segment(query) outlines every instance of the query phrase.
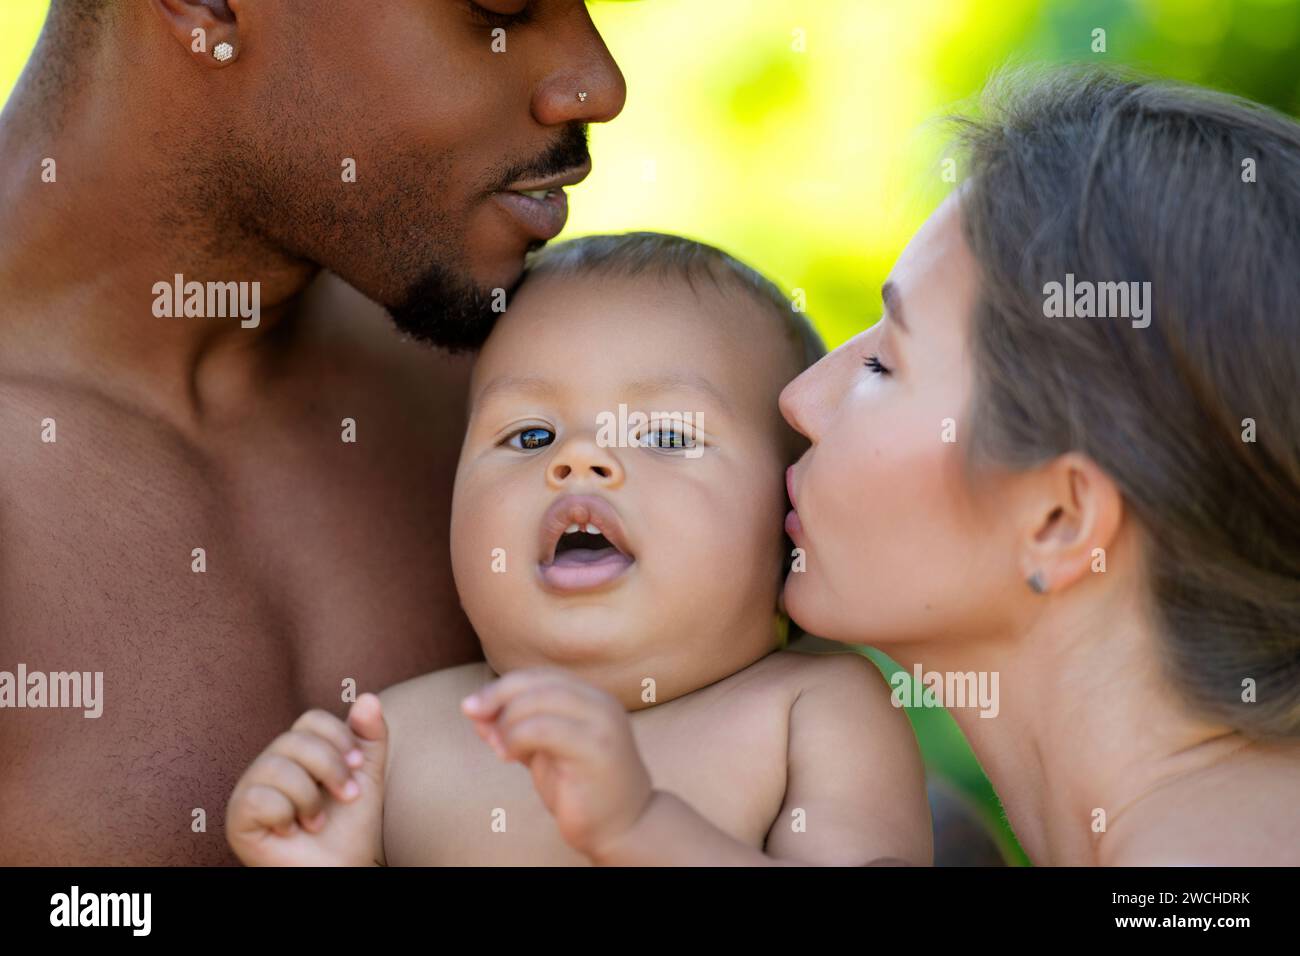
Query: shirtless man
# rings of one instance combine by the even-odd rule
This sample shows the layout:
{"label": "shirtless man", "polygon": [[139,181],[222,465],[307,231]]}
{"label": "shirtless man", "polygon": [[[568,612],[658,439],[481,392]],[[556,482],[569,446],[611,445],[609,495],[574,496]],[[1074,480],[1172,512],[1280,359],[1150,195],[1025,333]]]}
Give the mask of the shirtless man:
{"label": "shirtless man", "polygon": [[[586,124],[613,119],[624,104],[625,84],[580,0],[411,0],[253,3],[242,0],[55,0],[41,40],[0,122],[0,507],[0,670],[103,672],[103,714],[95,720],[76,709],[0,709],[0,864],[176,864],[232,862],[222,828],[225,800],[241,770],[274,735],[310,706],[345,713],[344,684],[364,690],[482,657],[454,594],[447,551],[450,492],[463,425],[468,358],[403,342],[381,314],[387,308],[400,331],[451,349],[470,349],[485,337],[501,293],[518,281],[525,251],[561,230],[566,209],[560,189],[587,174]],[[157,284],[258,282],[256,317],[159,317]]]}

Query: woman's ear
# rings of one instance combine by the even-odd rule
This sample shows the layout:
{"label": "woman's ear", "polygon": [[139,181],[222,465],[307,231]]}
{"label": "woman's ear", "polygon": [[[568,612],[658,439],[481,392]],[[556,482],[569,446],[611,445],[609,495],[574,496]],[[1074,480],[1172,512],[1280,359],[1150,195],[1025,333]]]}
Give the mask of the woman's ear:
{"label": "woman's ear", "polygon": [[237,14],[241,0],[153,0],[153,6],[176,41],[182,44],[192,58],[206,66],[221,67],[235,59],[241,47]]}
{"label": "woman's ear", "polygon": [[1036,470],[1027,482],[1024,516],[1021,526],[1019,567],[1028,586],[1042,593],[1064,590],[1086,574],[1105,569],[1106,553],[1117,537],[1123,514],[1123,498],[1114,482],[1086,455],[1068,452]]}

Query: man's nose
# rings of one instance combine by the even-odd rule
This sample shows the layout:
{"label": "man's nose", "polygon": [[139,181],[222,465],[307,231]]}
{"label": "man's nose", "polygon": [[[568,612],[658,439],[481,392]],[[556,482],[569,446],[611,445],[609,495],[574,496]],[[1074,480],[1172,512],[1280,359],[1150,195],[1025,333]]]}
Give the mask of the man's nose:
{"label": "man's nose", "polygon": [[598,123],[611,121],[622,111],[626,98],[626,84],[622,74],[591,19],[584,4],[579,4],[572,27],[565,27],[566,43],[555,37],[557,58],[553,66],[534,90],[532,109],[534,116],[541,125],[555,126],[573,123]]}
{"label": "man's nose", "polygon": [[575,438],[566,442],[553,456],[547,470],[547,483],[554,491],[571,488],[581,484],[610,489],[619,487],[625,478],[623,468],[611,450],[602,447],[589,438]]}

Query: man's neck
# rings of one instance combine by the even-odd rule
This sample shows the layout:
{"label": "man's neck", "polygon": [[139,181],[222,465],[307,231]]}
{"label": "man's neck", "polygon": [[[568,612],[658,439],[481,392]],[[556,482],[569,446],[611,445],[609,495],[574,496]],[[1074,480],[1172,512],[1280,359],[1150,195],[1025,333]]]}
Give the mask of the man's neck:
{"label": "man's neck", "polygon": [[[72,87],[54,115],[39,102],[49,85],[37,53],[0,119],[0,230],[9,238],[0,249],[0,287],[7,305],[0,328],[7,366],[35,376],[75,375],[82,384],[98,387],[181,419],[200,417],[207,393],[242,389],[255,381],[266,352],[286,337],[277,327],[293,314],[295,301],[315,273],[315,266],[289,256],[240,228],[238,214],[209,176],[215,165],[202,156],[206,141],[167,99],[166,85],[126,81],[132,66],[91,68],[95,76]],[[256,283],[260,312],[255,326],[238,316],[183,316],[156,316],[157,284],[174,285],[177,274],[186,282]]]}

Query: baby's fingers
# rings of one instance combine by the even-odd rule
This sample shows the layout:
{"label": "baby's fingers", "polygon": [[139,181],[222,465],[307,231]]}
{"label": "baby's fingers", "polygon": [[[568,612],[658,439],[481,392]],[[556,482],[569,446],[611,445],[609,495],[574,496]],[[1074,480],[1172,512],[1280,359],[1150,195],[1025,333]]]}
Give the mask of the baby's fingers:
{"label": "baby's fingers", "polygon": [[237,834],[266,830],[285,835],[291,828],[297,815],[296,806],[286,794],[272,786],[261,784],[251,784],[237,793],[232,799],[230,827]]}
{"label": "baby's fingers", "polygon": [[345,802],[355,799],[361,790],[346,762],[346,751],[342,751],[332,743],[312,732],[301,730],[291,730],[278,737],[267,749],[266,753],[283,757],[301,766],[313,780],[326,788],[335,798]]}
{"label": "baby's fingers", "polygon": [[543,753],[560,758],[579,758],[587,751],[583,741],[588,734],[588,724],[575,718],[553,715],[535,715],[500,730],[500,743],[507,759],[518,760],[527,763],[536,753]]}
{"label": "baby's fingers", "polygon": [[291,729],[313,733],[327,741],[343,754],[347,764],[354,768],[360,764],[357,739],[345,721],[324,710],[314,709],[306,712],[300,716]]}
{"label": "baby's fingers", "polygon": [[249,771],[247,782],[248,789],[265,788],[277,791],[291,803],[294,812],[290,819],[295,817],[306,826],[317,822],[324,809],[326,798],[318,783],[301,764],[281,754],[268,752],[259,757]]}
{"label": "baby's fingers", "polygon": [[471,722],[475,730],[482,740],[490,746],[499,757],[505,759],[506,755],[500,744],[500,738],[494,721],[471,717]]}

